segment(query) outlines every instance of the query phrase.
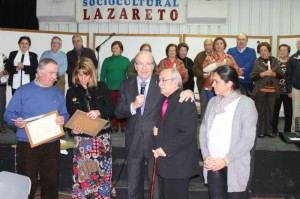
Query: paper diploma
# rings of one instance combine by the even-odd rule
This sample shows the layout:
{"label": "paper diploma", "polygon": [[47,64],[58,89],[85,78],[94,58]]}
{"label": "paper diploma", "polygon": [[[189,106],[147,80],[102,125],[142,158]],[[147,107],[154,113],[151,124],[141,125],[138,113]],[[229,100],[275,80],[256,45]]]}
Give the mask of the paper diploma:
{"label": "paper diploma", "polygon": [[59,125],[57,125],[55,121],[58,116],[58,115],[57,111],[54,111],[47,114],[43,117],[37,120],[30,122],[25,125],[25,129],[31,146],[32,148],[36,146],[40,145],[54,139],[65,135],[62,127]]}

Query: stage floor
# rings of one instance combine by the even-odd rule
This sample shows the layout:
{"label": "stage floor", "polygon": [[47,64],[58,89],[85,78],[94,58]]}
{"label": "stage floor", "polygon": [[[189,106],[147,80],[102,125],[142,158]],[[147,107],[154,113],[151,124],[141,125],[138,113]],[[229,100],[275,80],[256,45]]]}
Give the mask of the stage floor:
{"label": "stage floor", "polygon": [[[294,144],[288,143],[287,143],[280,138],[280,136],[276,136],[275,138],[271,138],[267,137],[257,139],[257,143],[256,150],[273,151],[300,151],[300,147]],[[6,145],[11,144],[16,144],[17,140],[15,132],[13,128],[9,127],[8,127],[6,133],[0,133],[0,145],[2,144]],[[115,147],[125,147],[125,134],[120,132],[116,133],[111,133],[112,139],[112,146]],[[283,123],[284,119],[280,117],[279,127],[278,125],[279,132],[283,127]],[[73,140],[67,135],[61,139],[63,139],[69,140]],[[200,121],[198,125],[200,126]]]}

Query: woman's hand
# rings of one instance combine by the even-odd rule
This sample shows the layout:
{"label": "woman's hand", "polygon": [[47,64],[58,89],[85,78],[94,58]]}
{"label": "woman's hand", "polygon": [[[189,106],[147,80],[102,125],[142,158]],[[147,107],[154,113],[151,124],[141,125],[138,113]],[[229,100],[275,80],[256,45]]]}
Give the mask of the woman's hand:
{"label": "woman's hand", "polygon": [[93,120],[97,118],[97,117],[101,115],[99,110],[91,110],[91,111],[87,113],[87,117],[90,119],[94,119]]}
{"label": "woman's hand", "polygon": [[24,69],[24,64],[19,62],[18,65],[18,70],[20,70]]}
{"label": "woman's hand", "polygon": [[226,163],[225,158],[213,158],[209,156],[205,158],[204,162],[204,166],[207,170],[216,171],[223,169],[226,165]]}
{"label": "woman's hand", "polygon": [[83,129],[79,126],[77,125],[73,128],[72,133],[77,135],[78,134],[82,134],[83,133]]}

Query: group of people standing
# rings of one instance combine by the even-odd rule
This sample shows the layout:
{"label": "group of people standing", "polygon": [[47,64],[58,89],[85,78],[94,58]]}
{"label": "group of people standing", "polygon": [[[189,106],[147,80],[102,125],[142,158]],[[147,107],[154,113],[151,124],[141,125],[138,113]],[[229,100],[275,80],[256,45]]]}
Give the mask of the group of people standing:
{"label": "group of people standing", "polygon": [[[29,176],[32,182],[30,197],[34,196],[38,174],[42,183],[41,197],[51,199],[58,198],[59,140],[55,139],[32,149],[24,129],[26,123],[25,119],[57,110],[56,124],[63,126],[69,118],[78,110],[86,112],[89,119],[100,117],[111,121],[94,137],[85,134],[81,126],[77,126],[68,132],[74,137],[72,198],[110,198],[115,192],[112,186],[112,150],[110,133],[119,131],[119,126],[125,135],[128,181],[128,198],[144,198],[144,185],[145,161],[149,185],[151,185],[154,165],[157,172],[154,193],[154,199],[165,198],[188,198],[189,178],[200,173],[197,143],[197,109],[193,101],[194,77],[196,77],[200,98],[202,123],[200,128],[199,139],[204,165],[204,176],[209,188],[210,198],[250,198],[248,193],[253,171],[253,161],[256,137],[274,137],[277,130],[279,108],[283,100],[286,117],[284,131],[290,132],[294,127],[290,125],[299,112],[291,112],[299,106],[298,85],[296,80],[299,75],[297,68],[299,60],[300,40],[297,41],[298,52],[289,59],[290,47],[284,44],[279,46],[280,55],[278,59],[271,55],[271,45],[262,41],[257,47],[258,59],[254,49],[247,47],[248,36],[242,33],[237,36],[237,46],[226,51],[226,41],[221,37],[204,40],[204,51],[200,52],[193,61],[187,57],[189,47],[186,43],[170,44],[166,47],[166,58],[162,59],[157,65],[151,53],[151,45],[143,44],[135,58],[131,61],[122,55],[124,48],[120,41],[113,42],[111,46],[112,56],[105,59],[102,65],[99,83],[96,71],[98,64],[95,54],[91,49],[83,47],[81,35],[74,35],[72,39],[74,48],[66,54],[61,51],[62,40],[56,36],[51,39],[51,50],[43,52],[39,64],[36,53],[28,51],[32,41],[26,36],[21,37],[18,42],[20,50],[10,53],[8,59],[0,52],[0,97],[6,89],[6,81],[11,85],[13,96],[3,116],[7,124],[17,127],[17,169],[20,174]],[[69,88],[64,98],[66,72],[68,76]],[[5,132],[2,120],[0,131]],[[6,109],[1,106],[1,117]]]}

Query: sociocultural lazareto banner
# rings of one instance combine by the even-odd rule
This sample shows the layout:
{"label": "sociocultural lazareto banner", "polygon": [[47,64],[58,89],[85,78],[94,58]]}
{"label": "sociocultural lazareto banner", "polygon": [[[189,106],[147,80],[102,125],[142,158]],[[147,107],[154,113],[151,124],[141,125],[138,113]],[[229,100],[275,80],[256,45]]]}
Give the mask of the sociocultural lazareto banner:
{"label": "sociocultural lazareto banner", "polygon": [[187,0],[76,0],[76,18],[77,22],[109,22],[113,21],[120,22],[127,22],[160,23],[186,23],[186,18]]}

